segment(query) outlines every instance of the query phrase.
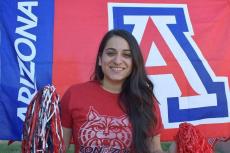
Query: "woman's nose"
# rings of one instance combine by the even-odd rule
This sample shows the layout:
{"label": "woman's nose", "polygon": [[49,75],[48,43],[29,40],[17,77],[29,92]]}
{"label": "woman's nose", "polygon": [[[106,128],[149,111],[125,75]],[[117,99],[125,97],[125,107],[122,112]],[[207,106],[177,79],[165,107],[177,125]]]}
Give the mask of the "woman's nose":
{"label": "woman's nose", "polygon": [[114,59],[114,61],[116,64],[120,64],[122,61],[122,56],[118,54],[117,54]]}

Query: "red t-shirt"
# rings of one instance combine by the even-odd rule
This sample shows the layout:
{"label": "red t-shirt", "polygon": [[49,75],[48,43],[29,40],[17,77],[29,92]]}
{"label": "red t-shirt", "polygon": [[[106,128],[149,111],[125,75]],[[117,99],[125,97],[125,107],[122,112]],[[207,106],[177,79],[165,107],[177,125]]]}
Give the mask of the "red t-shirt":
{"label": "red t-shirt", "polygon": [[[81,84],[75,85],[69,88],[62,98],[61,103],[61,119],[63,127],[72,129],[73,139],[75,146],[75,153],[80,152],[130,152],[130,148],[132,143],[132,138],[131,123],[130,123],[127,115],[123,112],[118,103],[118,98],[119,94],[115,94],[104,90],[97,81],[92,81]],[[157,119],[158,121],[156,126],[153,131],[154,131],[153,135],[159,134],[163,127],[158,104],[154,103]]]}

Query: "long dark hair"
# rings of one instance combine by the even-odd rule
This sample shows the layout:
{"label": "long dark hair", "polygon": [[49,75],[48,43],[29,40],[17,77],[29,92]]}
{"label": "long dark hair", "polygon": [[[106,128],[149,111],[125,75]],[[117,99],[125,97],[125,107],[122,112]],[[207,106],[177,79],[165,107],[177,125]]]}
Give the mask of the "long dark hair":
{"label": "long dark hair", "polygon": [[111,30],[106,33],[101,42],[98,51],[93,79],[99,81],[103,80],[104,75],[101,68],[98,63],[99,63],[99,58],[101,57],[108,40],[114,36],[119,36],[125,39],[128,43],[130,47],[132,58],[133,67],[131,73],[125,81],[124,81],[120,95],[120,105],[122,109],[126,112],[130,120],[132,125],[133,141],[133,147],[137,153],[148,153],[149,149],[147,145],[147,138],[151,129],[153,128],[156,123],[156,116],[153,111],[154,107],[153,106],[153,101],[154,97],[153,92],[153,84],[148,78],[144,67],[144,63],[140,48],[134,36],[130,33],[124,30]]}

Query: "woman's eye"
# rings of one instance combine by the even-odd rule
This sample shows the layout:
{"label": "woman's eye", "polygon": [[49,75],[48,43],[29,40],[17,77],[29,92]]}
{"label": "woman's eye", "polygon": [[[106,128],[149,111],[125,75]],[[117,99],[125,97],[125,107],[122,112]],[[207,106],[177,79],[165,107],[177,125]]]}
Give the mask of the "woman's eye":
{"label": "woman's eye", "polygon": [[131,57],[131,53],[124,53],[123,56],[127,58],[130,58]]}
{"label": "woman's eye", "polygon": [[107,52],[106,54],[109,56],[111,56],[115,55],[115,52]]}

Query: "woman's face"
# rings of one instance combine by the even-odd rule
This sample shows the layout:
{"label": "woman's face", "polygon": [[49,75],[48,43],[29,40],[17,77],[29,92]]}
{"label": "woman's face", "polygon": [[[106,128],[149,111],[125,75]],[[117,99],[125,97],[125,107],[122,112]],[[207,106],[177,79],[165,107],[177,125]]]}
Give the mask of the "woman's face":
{"label": "woman's face", "polygon": [[132,56],[131,51],[129,45],[127,41],[121,37],[117,36],[114,36],[109,39],[99,60],[99,64],[102,68],[102,70],[104,74],[103,82],[110,85],[114,84],[118,84],[122,85],[122,84],[124,81],[130,74],[132,70],[133,65],[132,60]]}

